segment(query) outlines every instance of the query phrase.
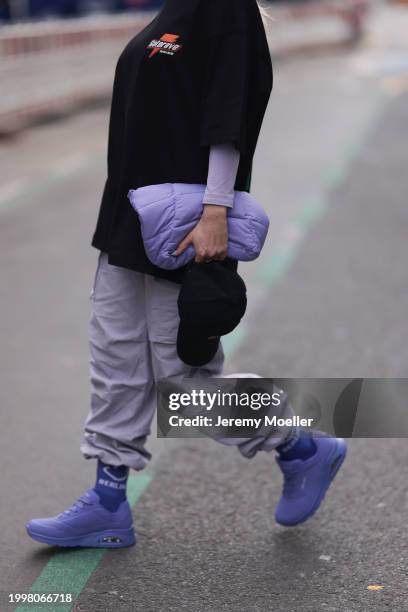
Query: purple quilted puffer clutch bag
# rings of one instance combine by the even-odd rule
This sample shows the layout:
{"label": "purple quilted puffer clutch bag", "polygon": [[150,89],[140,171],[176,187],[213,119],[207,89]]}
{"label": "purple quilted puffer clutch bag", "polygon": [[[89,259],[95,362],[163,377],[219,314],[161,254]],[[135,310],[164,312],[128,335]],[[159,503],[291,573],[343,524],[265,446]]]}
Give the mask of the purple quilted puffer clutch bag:
{"label": "purple quilted puffer clutch bag", "polygon": [[[173,254],[179,244],[198,222],[202,214],[205,184],[166,183],[147,186],[129,191],[128,197],[132,206],[139,216],[144,244],[147,256],[154,265],[167,270],[173,270],[185,265],[195,258],[194,248],[191,244],[184,253],[176,258]],[[239,261],[251,261],[258,257],[264,244],[269,226],[269,219],[260,204],[249,193],[236,191],[234,207],[228,210],[228,227],[229,233],[228,256]]]}

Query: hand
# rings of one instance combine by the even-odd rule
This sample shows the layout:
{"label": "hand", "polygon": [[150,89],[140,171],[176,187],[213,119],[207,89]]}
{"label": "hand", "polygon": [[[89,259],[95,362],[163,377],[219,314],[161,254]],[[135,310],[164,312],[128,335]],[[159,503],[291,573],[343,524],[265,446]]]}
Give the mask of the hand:
{"label": "hand", "polygon": [[184,252],[191,243],[193,245],[196,252],[195,261],[199,263],[207,262],[212,260],[221,261],[227,257],[228,241],[227,208],[223,206],[215,205],[204,205],[203,215],[198,223],[195,227],[184,239],[179,245],[174,253],[177,257]]}

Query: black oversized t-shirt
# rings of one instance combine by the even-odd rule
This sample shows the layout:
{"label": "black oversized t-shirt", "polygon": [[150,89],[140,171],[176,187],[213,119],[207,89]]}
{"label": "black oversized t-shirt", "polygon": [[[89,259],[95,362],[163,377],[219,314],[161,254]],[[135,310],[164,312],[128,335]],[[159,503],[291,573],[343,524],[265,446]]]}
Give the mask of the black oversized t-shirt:
{"label": "black oversized t-shirt", "polygon": [[127,199],[128,190],[165,182],[207,183],[210,145],[234,142],[241,154],[235,189],[248,190],[252,161],[272,85],[272,67],[265,33],[256,0],[167,0],[163,8],[148,26],[130,41],[120,56],[116,69],[111,110],[108,152],[108,174],[92,245],[109,254],[109,263],[175,281],[181,280],[183,270],[166,271],[156,267],[146,258],[138,217]]}

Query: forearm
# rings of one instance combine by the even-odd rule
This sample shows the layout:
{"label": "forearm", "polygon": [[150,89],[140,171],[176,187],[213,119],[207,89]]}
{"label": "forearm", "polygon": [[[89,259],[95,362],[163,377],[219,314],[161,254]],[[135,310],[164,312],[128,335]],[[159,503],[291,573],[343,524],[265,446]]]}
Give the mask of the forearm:
{"label": "forearm", "polygon": [[228,248],[228,235],[227,214],[228,208],[233,207],[235,194],[234,190],[240,159],[240,154],[233,144],[213,145],[210,150],[208,180],[203,203],[203,214],[197,225],[180,244],[174,253],[177,257],[191,244],[195,247],[196,261],[200,263],[211,260],[223,260],[227,256]]}
{"label": "forearm", "polygon": [[240,153],[231,142],[226,144],[214,145],[210,148],[209,163],[209,167],[206,191],[205,192],[203,203],[207,205],[221,206],[231,208],[233,207],[235,194],[234,190],[240,159]]}

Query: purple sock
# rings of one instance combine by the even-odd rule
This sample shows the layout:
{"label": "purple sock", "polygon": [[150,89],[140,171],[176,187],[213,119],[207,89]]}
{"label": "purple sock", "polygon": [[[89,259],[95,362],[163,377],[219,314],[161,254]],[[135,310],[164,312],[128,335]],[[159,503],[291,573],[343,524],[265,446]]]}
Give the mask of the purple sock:
{"label": "purple sock", "polygon": [[101,505],[112,512],[115,512],[119,507],[122,502],[126,500],[126,486],[129,472],[129,468],[126,466],[120,466],[116,467],[105,464],[101,461],[98,461],[97,470],[97,477],[94,489],[99,496]]}
{"label": "purple sock", "polygon": [[304,460],[308,459],[316,453],[316,445],[314,442],[312,437],[308,436],[301,436],[297,433],[293,438],[287,440],[276,448],[276,449],[279,454],[281,459],[289,461],[299,459]]}

